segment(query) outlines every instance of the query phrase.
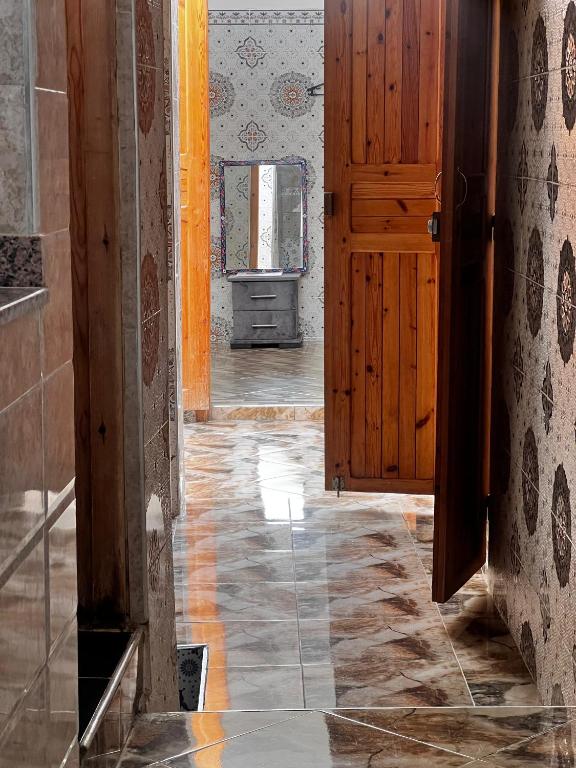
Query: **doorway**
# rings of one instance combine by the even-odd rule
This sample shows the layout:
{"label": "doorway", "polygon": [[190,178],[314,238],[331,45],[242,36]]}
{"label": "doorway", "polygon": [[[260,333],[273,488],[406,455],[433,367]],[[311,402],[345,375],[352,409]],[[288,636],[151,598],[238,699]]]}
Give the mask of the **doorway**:
{"label": "doorway", "polygon": [[[242,410],[230,403],[208,424],[187,425],[187,512],[178,522],[175,539],[177,622],[180,642],[206,644],[214,650],[205,693],[208,708],[316,707],[537,702],[537,693],[517,651],[491,603],[482,574],[474,575],[461,592],[443,595],[446,606],[436,606],[430,598],[433,565],[436,404],[436,354],[438,250],[427,223],[440,204],[444,5],[430,2],[356,2],[327,5],[326,10],[264,12],[214,9],[208,18],[214,26],[210,93],[213,129],[212,154],[212,268],[223,287],[230,251],[228,239],[240,219],[245,225],[239,252],[245,263],[231,265],[231,272],[257,268],[249,224],[259,220],[262,165],[278,163],[276,157],[256,156],[275,137],[291,136],[286,124],[298,129],[299,111],[317,89],[289,68],[273,88],[262,76],[274,19],[282,26],[282,38],[303,40],[301,27],[327,19],[326,38],[327,157],[330,162],[323,212],[326,218],[327,428],[321,418],[292,423],[282,410]],[[244,80],[234,80],[227,57],[240,64],[252,88],[249,95],[263,109],[284,93],[278,121],[269,129],[257,110],[236,114],[244,103]],[[234,338],[234,306],[212,325],[214,338],[223,334],[226,353],[249,352],[252,361],[261,350],[229,350]],[[243,213],[225,206],[239,188],[245,189]],[[456,194],[454,162],[445,195]],[[279,161],[295,165],[307,159],[293,153]],[[481,652],[477,633],[494,638]],[[221,136],[227,131],[237,149],[231,153]],[[257,379],[250,396],[255,398],[266,386]],[[471,27],[451,26],[454,36]],[[242,39],[231,38],[232,28],[239,28]],[[257,376],[249,362],[247,382]],[[255,300],[269,300],[276,288]],[[448,4],[457,17],[459,4]],[[228,398],[240,396],[231,387]]]}

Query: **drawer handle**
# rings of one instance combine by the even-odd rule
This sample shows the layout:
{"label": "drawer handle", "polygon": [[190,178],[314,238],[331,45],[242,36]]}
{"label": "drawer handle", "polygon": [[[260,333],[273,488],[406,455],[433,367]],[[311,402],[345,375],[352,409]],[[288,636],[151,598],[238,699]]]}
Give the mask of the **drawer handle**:
{"label": "drawer handle", "polygon": [[274,294],[262,294],[260,295],[251,295],[250,298],[253,299],[276,299],[278,295]]}
{"label": "drawer handle", "polygon": [[252,324],[252,328],[254,329],[263,328],[277,328],[277,324]]}

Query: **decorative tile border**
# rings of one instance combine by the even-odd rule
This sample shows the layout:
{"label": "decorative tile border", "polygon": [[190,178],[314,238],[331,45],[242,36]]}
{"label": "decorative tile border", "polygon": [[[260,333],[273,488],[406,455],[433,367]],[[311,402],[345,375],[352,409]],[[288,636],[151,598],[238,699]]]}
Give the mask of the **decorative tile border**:
{"label": "decorative tile border", "polygon": [[41,240],[40,236],[28,236],[0,235],[0,287],[41,287],[43,283],[43,270]]}
{"label": "decorative tile border", "polygon": [[286,25],[324,25],[324,10],[257,10],[223,11],[209,11],[209,23],[215,25],[228,25],[232,24],[241,25],[269,25],[273,24]]}

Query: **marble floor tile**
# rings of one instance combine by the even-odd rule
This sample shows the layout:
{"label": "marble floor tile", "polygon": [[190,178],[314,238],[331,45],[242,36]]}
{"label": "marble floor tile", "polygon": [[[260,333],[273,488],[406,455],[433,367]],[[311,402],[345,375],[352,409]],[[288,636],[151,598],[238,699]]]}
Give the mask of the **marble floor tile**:
{"label": "marble floor tile", "polygon": [[183,758],[165,761],[172,768],[185,768],[205,766],[217,766],[221,768],[297,768],[411,768],[415,765],[425,764],[431,768],[459,768],[469,762],[468,758],[377,730],[360,726],[345,719],[322,713],[314,712],[296,720],[262,729],[240,738],[227,740],[224,744],[208,748]]}
{"label": "marble floor tile", "polygon": [[324,489],[322,422],[220,422],[186,426],[187,505],[176,525],[174,539],[178,642],[207,643],[209,652],[208,695],[213,709],[298,707],[306,707],[463,706],[469,703],[538,705],[540,699],[517,650],[490,601],[483,575],[475,577],[445,605],[437,606],[431,601],[430,563],[433,534],[433,499],[428,496],[346,493],[339,498]]}
{"label": "marble floor tile", "polygon": [[194,553],[179,553],[174,562],[174,582],[179,585],[211,583],[234,583],[291,582],[294,578],[294,569],[292,552],[283,552],[256,551],[244,556],[231,553],[226,556],[215,556],[205,552],[197,559]]}
{"label": "marble floor tile", "polygon": [[293,584],[273,583],[229,584],[209,584],[197,585],[192,583],[176,588],[176,621],[196,621],[217,620],[222,621],[245,620],[251,621],[292,620],[296,618],[296,592]]}
{"label": "marble floor tile", "polygon": [[211,352],[211,400],[213,405],[254,405],[263,404],[322,405],[324,400],[323,341],[307,340],[300,349],[282,349],[270,348],[235,350],[224,344],[213,345]]}
{"label": "marble floor tile", "polygon": [[473,704],[467,685],[456,659],[452,657],[443,661],[414,661],[405,665],[393,664],[373,658],[368,665],[364,662],[348,662],[341,664],[307,665],[303,667],[305,700],[307,708],[318,708],[327,706],[323,702],[330,701],[329,708],[405,706],[421,707],[426,706],[464,706]]}
{"label": "marble floor tile", "polygon": [[452,646],[438,617],[384,622],[369,619],[336,619],[331,621],[301,620],[299,625],[302,660],[303,664],[332,664],[342,666],[348,663],[362,663],[369,667],[375,663],[408,670],[414,661],[427,661],[433,664],[448,659],[456,661]]}
{"label": "marble floor tile", "polygon": [[189,753],[243,734],[253,732],[303,715],[299,713],[266,711],[268,712],[238,712],[196,713],[191,716],[179,713],[169,714],[154,714],[140,716],[129,738],[120,763],[121,768],[143,768],[160,762],[173,756]]}
{"label": "marble floor tile", "polygon": [[268,621],[241,621],[194,623],[179,622],[177,626],[177,642],[184,644],[206,644],[209,649],[209,666],[213,668],[244,666],[263,666],[296,665],[300,664],[299,634],[297,620],[276,622]]}
{"label": "marble floor tile", "polygon": [[290,711],[204,713],[143,716],[138,718],[118,768],[143,768],[147,766],[179,768],[412,768],[419,765],[428,768],[517,768],[531,767],[568,768],[574,765],[575,735],[574,711],[561,708],[435,708],[421,707],[302,712]]}
{"label": "marble floor tile", "polygon": [[270,666],[212,667],[209,663],[207,676],[204,707],[206,711],[223,710],[255,710],[300,709],[304,708],[304,701],[301,665],[285,666]]}
{"label": "marble floor tile", "polygon": [[425,742],[431,745],[480,759],[497,754],[500,750],[546,732],[566,723],[576,717],[576,710],[562,708],[514,707],[499,707],[433,708],[350,710],[338,710],[338,713],[353,720]]}

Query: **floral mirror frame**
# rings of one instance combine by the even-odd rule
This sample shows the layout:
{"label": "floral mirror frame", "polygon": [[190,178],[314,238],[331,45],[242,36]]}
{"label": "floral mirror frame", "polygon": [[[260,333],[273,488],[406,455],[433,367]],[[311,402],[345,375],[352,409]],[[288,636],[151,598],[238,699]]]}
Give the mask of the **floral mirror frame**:
{"label": "floral mirror frame", "polygon": [[[299,160],[223,160],[219,161],[220,230],[221,234],[221,271],[223,275],[233,275],[241,273],[265,274],[281,272],[285,274],[294,273],[306,274],[309,268],[308,210],[308,196],[309,176],[306,160]],[[225,182],[225,168],[229,166],[239,166],[250,167],[259,165],[296,166],[301,168],[302,178],[302,267],[296,267],[265,269],[227,269],[226,264],[226,205]]]}

